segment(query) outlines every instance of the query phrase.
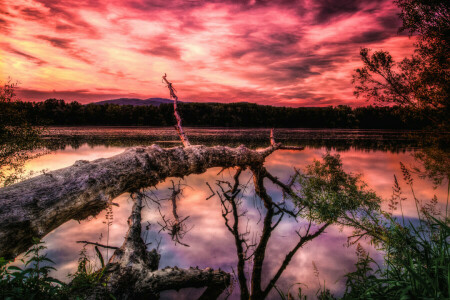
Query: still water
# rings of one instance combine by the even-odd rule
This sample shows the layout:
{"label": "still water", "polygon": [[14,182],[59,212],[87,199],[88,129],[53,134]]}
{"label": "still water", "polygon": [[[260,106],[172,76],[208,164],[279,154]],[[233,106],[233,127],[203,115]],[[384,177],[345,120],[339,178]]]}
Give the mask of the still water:
{"label": "still water", "polygon": [[[391,196],[394,174],[401,178],[400,161],[409,166],[415,164],[411,154],[421,147],[420,133],[388,131],[281,129],[275,131],[276,140],[288,144],[306,146],[304,151],[276,151],[266,161],[267,170],[286,182],[295,168],[302,168],[327,152],[340,153],[345,171],[362,174],[364,182],[386,200]],[[217,196],[207,200],[211,193],[205,182],[213,186],[217,180],[228,180],[233,175],[230,170],[217,175],[221,169],[210,169],[203,174],[185,177],[181,182],[185,186],[178,204],[178,213],[181,218],[189,216],[186,222],[189,230],[182,241],[190,247],[174,243],[166,232],[160,230],[161,217],[156,205],[149,202],[143,211],[143,237],[149,245],[149,249],[158,246],[161,254],[160,267],[175,266],[186,269],[191,266],[219,268],[231,272],[236,269],[237,259],[234,238],[226,228],[222,217],[220,202]],[[70,166],[77,160],[90,160],[109,157],[121,153],[126,147],[157,143],[165,147],[179,146],[175,130],[171,128],[117,128],[113,127],[93,128],[89,127],[73,128],[50,128],[47,136],[49,152],[28,162],[26,168],[31,171],[52,170]],[[295,292],[299,286],[311,297],[323,283],[335,294],[340,295],[345,288],[344,274],[353,270],[356,259],[355,246],[347,247],[347,238],[351,233],[351,229],[334,226],[327,229],[325,233],[299,250],[278,282],[277,287],[281,290]],[[55,260],[57,271],[52,275],[67,282],[67,274],[75,272],[80,251],[83,246],[75,241],[84,240],[117,246],[122,244],[132,203],[128,194],[123,194],[113,201],[120,206],[113,206],[112,213],[113,219],[108,231],[105,212],[82,222],[70,221],[56,229],[45,237],[49,257]],[[204,129],[186,128],[193,144],[219,144],[234,145],[245,144],[255,148],[268,146],[269,131],[265,129],[233,129],[211,128]],[[271,237],[266,253],[263,286],[270,280],[286,255],[297,241],[296,231],[306,224],[286,217]],[[243,209],[247,210],[248,223],[253,237],[257,238],[261,225],[259,213],[261,205],[252,192],[252,181],[249,173],[244,173],[241,182],[249,182],[249,190],[244,196]],[[447,198],[446,187],[433,188],[431,183],[417,178],[415,184],[417,198],[427,202],[436,195],[442,208]],[[201,294],[201,290],[190,289],[163,293],[162,299],[191,299]],[[418,213],[405,184],[401,184],[408,200],[402,205],[405,217],[414,219]],[[170,194],[171,178],[148,192],[162,200],[167,199]],[[365,240],[361,244],[376,260],[381,256]],[[280,199],[281,193],[268,183],[268,191],[274,199]],[[168,201],[162,201],[162,215],[171,213]],[[236,281],[230,299],[238,299],[239,288]],[[103,256],[111,256],[113,250],[103,250]],[[314,274],[313,262],[319,271],[319,277]],[[93,249],[88,246],[88,253],[94,258]],[[279,299],[274,289],[271,299]]]}

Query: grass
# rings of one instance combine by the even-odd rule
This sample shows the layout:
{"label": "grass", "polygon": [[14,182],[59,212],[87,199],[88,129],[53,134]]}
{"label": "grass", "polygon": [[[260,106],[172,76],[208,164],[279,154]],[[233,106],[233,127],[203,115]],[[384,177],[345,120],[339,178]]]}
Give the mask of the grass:
{"label": "grass", "polygon": [[51,266],[55,263],[45,255],[47,254],[42,254],[46,248],[43,243],[35,238],[33,247],[27,252],[21,261],[25,267],[22,268],[10,265],[10,261],[0,258],[0,299],[10,300],[21,299],[85,299],[90,290],[95,289],[95,295],[103,299],[114,299],[114,297],[107,292],[106,287],[107,281],[104,277],[105,266],[103,257],[97,247],[95,247],[96,254],[101,264],[101,269],[96,271],[93,264],[86,254],[86,248],[81,249],[77,271],[73,274],[68,274],[71,281],[68,285],[48,275],[51,271],[56,269]]}

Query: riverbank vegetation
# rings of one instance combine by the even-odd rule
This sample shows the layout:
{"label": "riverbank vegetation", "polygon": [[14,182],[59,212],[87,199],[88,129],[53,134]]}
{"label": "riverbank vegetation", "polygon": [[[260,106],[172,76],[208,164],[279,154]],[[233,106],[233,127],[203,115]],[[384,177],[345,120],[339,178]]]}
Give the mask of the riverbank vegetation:
{"label": "riverbank vegetation", "polygon": [[[102,284],[101,283],[105,266],[102,255],[96,246],[95,246],[98,261],[102,264],[98,268],[94,262],[94,259],[89,258],[86,253],[86,248],[83,248],[79,255],[78,266],[76,272],[68,275],[71,283],[68,284],[50,276],[50,271],[57,270],[53,267],[54,263],[45,252],[47,248],[40,240],[34,238],[34,245],[25,253],[23,258],[19,260],[20,266],[9,264],[12,262],[0,257],[0,299],[62,299],[86,299],[87,291]],[[106,292],[102,292],[102,287],[97,290],[98,296],[96,299],[114,299],[114,297]]]}

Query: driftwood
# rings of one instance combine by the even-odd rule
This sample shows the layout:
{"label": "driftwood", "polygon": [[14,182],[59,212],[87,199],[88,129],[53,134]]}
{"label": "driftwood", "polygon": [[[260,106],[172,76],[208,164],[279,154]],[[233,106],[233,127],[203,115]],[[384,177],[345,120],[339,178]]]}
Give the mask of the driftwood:
{"label": "driftwood", "polygon": [[107,207],[111,200],[124,193],[137,191],[142,188],[154,186],[170,177],[182,177],[192,174],[199,174],[205,172],[208,168],[217,167],[227,168],[238,166],[244,167],[262,164],[267,156],[276,150],[285,148],[280,144],[276,144],[259,151],[249,149],[243,146],[232,148],[221,146],[209,147],[201,146],[179,147],[164,149],[156,145],[131,148],[122,153],[107,159],[98,159],[90,162],[86,161],[78,161],[72,166],[47,173],[4,188],[0,189],[0,257],[13,258],[31,246],[33,237],[41,238],[54,229],[72,219],[81,220],[98,213]]}
{"label": "driftwood", "polygon": [[[80,220],[97,214],[108,206],[114,198],[124,193],[131,193],[134,203],[131,215],[128,220],[129,228],[123,245],[115,251],[104,270],[107,291],[119,299],[158,298],[161,291],[172,289],[177,290],[188,287],[207,287],[200,299],[216,299],[230,283],[230,275],[220,270],[214,271],[209,268],[202,270],[192,268],[188,269],[166,268],[158,270],[159,256],[156,250],[148,251],[141,237],[141,220],[142,196],[141,189],[154,186],[170,177],[182,177],[192,174],[200,174],[213,167],[229,168],[236,167],[240,170],[248,168],[254,173],[256,192],[264,202],[269,214],[273,214],[275,205],[267,194],[262,184],[264,177],[271,179],[264,171],[263,165],[266,157],[278,149],[302,150],[302,147],[286,147],[275,141],[272,129],[270,136],[270,146],[261,150],[253,150],[243,146],[233,148],[222,146],[208,147],[191,145],[181,126],[181,119],[177,110],[177,99],[172,85],[164,75],[163,79],[167,84],[172,98],[174,98],[174,112],[177,122],[176,128],[184,147],[179,147],[164,149],[157,145],[129,148],[122,153],[107,159],[99,159],[92,161],[78,161],[72,166],[44,174],[4,188],[0,189],[0,257],[13,258],[31,246],[33,238],[42,238],[51,231],[71,219]],[[254,255],[256,268],[261,270],[265,248],[270,233],[263,235]],[[251,285],[257,287],[257,295],[268,295],[260,289],[260,272],[258,276],[254,276],[259,282]],[[176,212],[176,194],[173,201],[176,221],[181,222]],[[95,290],[87,292],[87,296],[94,298],[98,295]],[[238,246],[244,242],[239,239],[235,241]],[[268,227],[272,222],[266,217]]]}

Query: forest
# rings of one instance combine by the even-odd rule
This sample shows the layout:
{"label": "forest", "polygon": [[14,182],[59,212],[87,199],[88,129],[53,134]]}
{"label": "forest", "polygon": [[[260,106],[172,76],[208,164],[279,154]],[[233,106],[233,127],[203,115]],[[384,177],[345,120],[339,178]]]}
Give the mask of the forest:
{"label": "forest", "polygon": [[[219,127],[264,127],[287,128],[341,128],[364,129],[423,129],[431,125],[431,121],[425,116],[430,115],[439,115],[440,111],[436,109],[417,110],[410,107],[397,106],[369,106],[352,108],[344,105],[323,107],[279,107],[242,102],[237,103],[179,103],[179,109],[186,126]],[[67,104],[64,100],[48,99],[42,102],[25,102],[19,101],[0,104],[20,112],[33,125],[67,126],[100,125],[127,126],[170,126],[174,123],[172,104],[162,104],[158,106],[139,106],[108,104],[98,105],[94,103],[83,105],[75,101]]]}

